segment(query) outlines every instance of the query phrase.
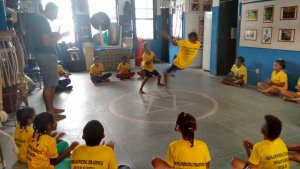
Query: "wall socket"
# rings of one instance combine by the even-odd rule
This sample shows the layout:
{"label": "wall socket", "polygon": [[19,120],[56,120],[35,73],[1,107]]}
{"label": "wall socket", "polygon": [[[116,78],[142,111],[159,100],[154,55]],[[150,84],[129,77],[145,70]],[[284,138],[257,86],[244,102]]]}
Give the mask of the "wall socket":
{"label": "wall socket", "polygon": [[260,72],[260,71],[257,67],[255,70],[256,75],[257,74],[261,73]]}

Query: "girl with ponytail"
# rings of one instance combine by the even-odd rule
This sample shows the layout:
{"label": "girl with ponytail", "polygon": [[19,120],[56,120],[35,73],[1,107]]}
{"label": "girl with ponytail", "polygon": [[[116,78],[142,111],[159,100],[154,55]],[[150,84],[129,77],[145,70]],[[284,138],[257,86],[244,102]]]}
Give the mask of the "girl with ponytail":
{"label": "girl with ponytail", "polygon": [[153,158],[152,164],[155,169],[208,169],[210,164],[211,157],[207,145],[203,141],[195,139],[195,132],[197,129],[196,119],[190,114],[183,112],[181,112],[178,116],[175,127],[175,131],[180,132],[183,139],[174,141],[169,145],[169,149],[167,153],[165,161],[158,158]]}

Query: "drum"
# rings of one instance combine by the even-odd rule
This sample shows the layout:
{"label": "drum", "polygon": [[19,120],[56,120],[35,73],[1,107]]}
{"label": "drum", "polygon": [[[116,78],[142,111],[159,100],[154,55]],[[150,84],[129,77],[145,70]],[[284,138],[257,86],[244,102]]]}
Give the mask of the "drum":
{"label": "drum", "polygon": [[18,59],[16,53],[15,47],[13,46],[11,37],[9,36],[0,36],[0,79],[2,79],[3,101],[3,108],[7,113],[11,113],[15,111],[17,107],[17,93],[18,91],[17,86],[19,82],[19,73]]}

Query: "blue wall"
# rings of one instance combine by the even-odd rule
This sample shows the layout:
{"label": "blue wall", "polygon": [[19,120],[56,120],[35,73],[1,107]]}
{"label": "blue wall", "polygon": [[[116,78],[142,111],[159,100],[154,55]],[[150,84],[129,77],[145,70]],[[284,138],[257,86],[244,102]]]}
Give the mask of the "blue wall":
{"label": "blue wall", "polygon": [[210,74],[216,74],[217,63],[218,41],[218,34],[219,16],[219,6],[215,6],[217,7],[213,7],[212,10],[213,14],[212,15],[212,30],[211,45],[211,49],[210,66]]}
{"label": "blue wall", "polygon": [[[287,65],[286,72],[288,75],[289,85],[289,89],[293,91],[300,74],[300,52],[294,51],[281,50],[261,48],[244,47],[239,45],[240,33],[240,26],[241,22],[238,20],[237,39],[237,56],[243,56],[245,59],[245,64],[248,68],[248,72],[249,84],[254,85],[258,82],[270,79],[271,72],[274,71],[272,67],[274,60],[280,58],[285,60]],[[241,17],[242,4],[240,4],[239,14]],[[259,74],[255,74],[255,69],[259,69]],[[257,4],[264,1],[271,1],[269,0],[263,0],[259,2],[255,2]]]}

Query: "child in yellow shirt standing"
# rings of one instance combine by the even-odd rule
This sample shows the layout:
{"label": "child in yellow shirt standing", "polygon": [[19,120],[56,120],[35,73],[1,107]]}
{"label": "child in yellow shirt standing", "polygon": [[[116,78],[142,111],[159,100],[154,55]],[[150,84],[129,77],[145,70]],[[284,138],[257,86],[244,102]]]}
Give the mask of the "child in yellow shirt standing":
{"label": "child in yellow shirt standing", "polygon": [[232,168],[235,169],[280,169],[289,169],[289,159],[288,150],[285,143],[283,141],[279,136],[280,136],[282,129],[282,124],[280,120],[276,117],[272,115],[266,115],[264,118],[266,122],[262,126],[260,131],[263,136],[264,140],[260,142],[253,145],[252,143],[247,140],[243,142],[248,158],[249,156],[248,162],[235,158],[232,161]]}
{"label": "child in yellow shirt standing", "polygon": [[31,126],[35,115],[35,111],[33,108],[29,107],[23,107],[25,108],[18,109],[16,113],[18,124],[15,129],[14,134],[14,140],[19,149],[19,153],[17,155],[19,161],[23,163],[25,163],[27,162],[26,157],[28,144],[29,144],[32,138],[32,136],[34,132],[34,130]]}
{"label": "child in yellow shirt standing", "polygon": [[152,162],[153,167],[156,169],[166,169],[164,168],[173,169],[208,169],[210,165],[211,157],[207,145],[203,141],[195,139],[194,133],[197,129],[196,119],[191,115],[183,112],[179,114],[176,122],[175,131],[180,132],[183,139],[174,141],[169,145],[169,149],[167,153],[165,161],[164,161],[156,157]]}
{"label": "child in yellow shirt standing", "polygon": [[[72,74],[64,70],[63,66],[59,64],[58,65],[58,69],[57,67],[58,75],[58,86],[56,86],[55,90],[56,94],[57,92],[61,92],[71,90],[73,89],[73,86],[69,86],[67,85],[71,84],[71,79],[68,77]],[[61,79],[61,76],[65,77],[63,78],[65,79]]]}
{"label": "child in yellow shirt standing", "polygon": [[285,61],[280,59],[279,59],[274,62],[273,67],[274,71],[273,71],[271,76],[271,80],[270,80],[266,82],[259,82],[257,85],[257,89],[258,91],[268,95],[280,95],[282,90],[287,90],[288,88],[288,79],[287,74],[281,69],[285,69],[286,68]]}
{"label": "child in yellow shirt standing", "polygon": [[240,87],[247,83],[247,69],[244,65],[244,58],[241,56],[236,59],[236,63],[232,66],[231,72],[229,73],[227,77],[222,78],[221,83],[225,84],[226,85],[230,85],[238,87]]}
{"label": "child in yellow shirt standing", "polygon": [[176,58],[174,59],[173,63],[164,73],[164,78],[166,87],[168,87],[169,75],[170,74],[177,71],[178,70],[182,70],[188,68],[189,66],[193,61],[197,55],[201,45],[200,41],[198,41],[198,38],[197,33],[193,32],[189,33],[188,36],[188,40],[182,40],[176,39],[170,36],[165,32],[163,33],[163,37],[171,42],[172,42],[172,44],[179,47],[180,48]]}
{"label": "child in yellow shirt standing", "polygon": [[97,83],[105,82],[109,82],[110,81],[109,77],[113,76],[112,75],[111,73],[107,73],[103,74],[104,70],[104,68],[102,64],[100,62],[100,58],[96,56],[95,58],[94,56],[94,63],[90,68],[90,77],[92,82],[96,84]]}
{"label": "child in yellow shirt standing", "polygon": [[300,104],[300,77],[297,84],[295,87],[297,90],[297,92],[294,92],[286,90],[282,90],[281,93],[281,94],[283,98],[283,100],[287,101],[291,101],[296,102],[299,104]]}
{"label": "child in yellow shirt standing", "polygon": [[144,52],[142,60],[142,66],[141,66],[143,70],[144,74],[145,78],[146,77],[142,83],[142,84],[139,91],[140,91],[141,94],[145,94],[145,91],[144,93],[143,88],[146,83],[151,77],[155,76],[158,78],[157,85],[161,86],[165,86],[162,84],[161,83],[161,76],[157,70],[156,71],[153,62],[154,61],[162,62],[157,58],[157,57],[153,51],[151,50],[151,46],[149,42],[144,42],[143,44],[143,48],[145,52]]}
{"label": "child in yellow shirt standing", "polygon": [[117,73],[116,77],[122,80],[124,79],[128,79],[132,78],[135,74],[135,72],[131,72],[131,67],[126,56],[123,56],[122,59],[122,63],[119,64],[117,69]]}
{"label": "child in yellow shirt standing", "polygon": [[51,113],[44,112],[37,115],[34,120],[33,124],[34,132],[31,140],[28,146],[27,151],[27,162],[29,169],[54,169],[54,165],[56,169],[66,169],[70,168],[70,161],[68,157],[70,153],[78,144],[77,142],[73,142],[70,147],[67,142],[60,140],[60,138],[65,134],[59,134],[56,139],[51,136],[51,132],[56,130],[57,124],[54,117]]}
{"label": "child in yellow shirt standing", "polygon": [[[86,125],[83,130],[83,135],[82,137],[85,141],[86,145],[80,145],[75,148],[72,154],[71,161],[71,169],[87,168],[100,169],[118,169],[118,166],[114,152],[114,143],[110,142],[110,143],[106,145],[102,144],[103,145],[100,144],[102,140],[103,140],[105,136],[104,132],[104,128],[100,122],[96,120],[90,120]],[[119,169],[128,169],[127,165],[122,167],[119,167]]]}

